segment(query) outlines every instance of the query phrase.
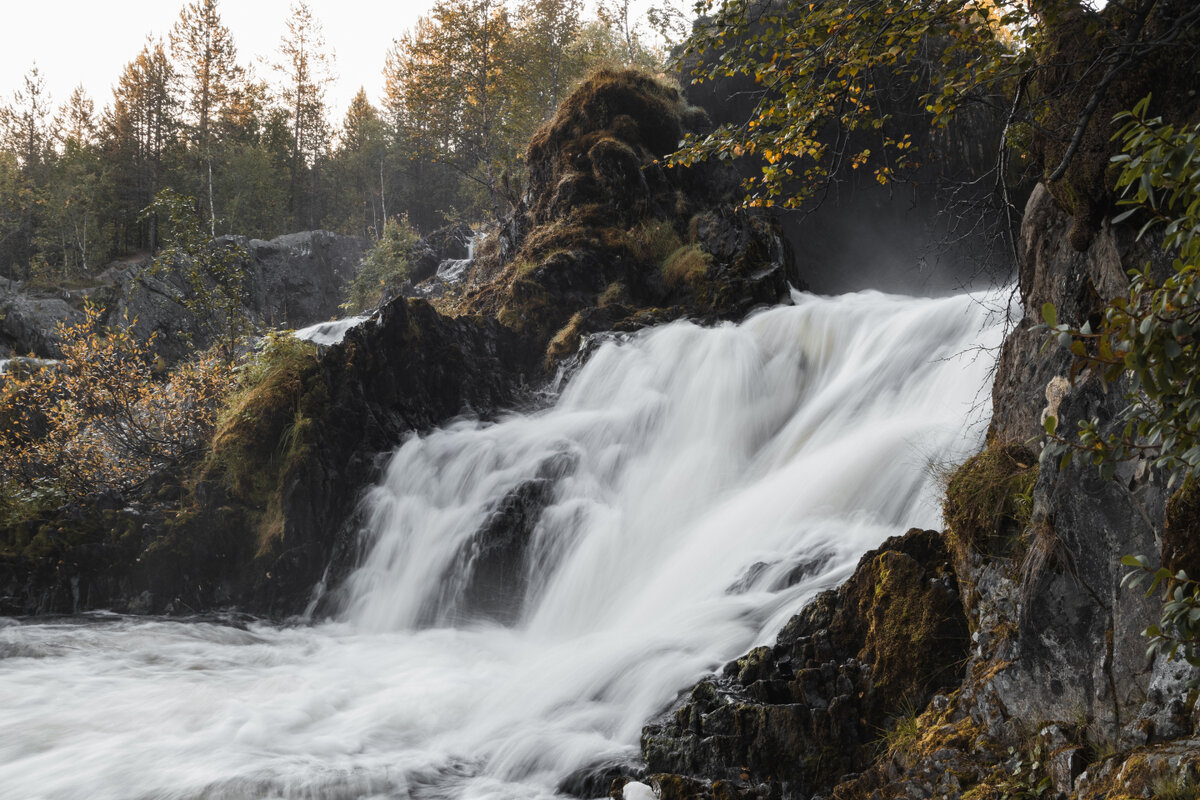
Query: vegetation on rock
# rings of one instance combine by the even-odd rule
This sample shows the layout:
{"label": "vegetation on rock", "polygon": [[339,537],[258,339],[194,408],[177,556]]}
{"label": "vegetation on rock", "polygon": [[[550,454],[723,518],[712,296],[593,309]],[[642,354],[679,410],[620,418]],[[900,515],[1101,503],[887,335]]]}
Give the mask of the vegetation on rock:
{"label": "vegetation on rock", "polygon": [[405,217],[386,220],[382,235],[365,257],[359,269],[347,287],[347,295],[341,309],[352,313],[370,309],[378,305],[403,282],[409,278],[410,266],[419,237]]}
{"label": "vegetation on rock", "polygon": [[[1162,247],[1174,257],[1170,276],[1156,276],[1150,264],[1130,271],[1129,291],[1108,304],[1094,329],[1091,320],[1078,328],[1058,322],[1055,308],[1048,303],[1042,311],[1047,325],[1074,356],[1071,375],[1096,374],[1106,383],[1121,381],[1128,403],[1118,419],[1110,423],[1095,417],[1081,421],[1075,437],[1057,431],[1057,418],[1046,418],[1047,444],[1042,458],[1059,458],[1066,464],[1074,455],[1089,458],[1110,479],[1121,462],[1140,458],[1172,475],[1171,480],[1194,479],[1200,469],[1200,371],[1197,367],[1197,335],[1200,330],[1200,173],[1200,127],[1177,127],[1149,114],[1148,97],[1118,117],[1127,121],[1119,134],[1124,151],[1112,160],[1122,168],[1116,184],[1125,192],[1121,202],[1130,208],[1115,221],[1139,216],[1145,218],[1138,236],[1162,225]],[[1127,577],[1134,586],[1149,580],[1148,594],[1163,591],[1162,619],[1145,630],[1152,647],[1173,656],[1178,652],[1200,667],[1200,585],[1184,571],[1152,567],[1149,557],[1129,555],[1122,562],[1135,570]]]}
{"label": "vegetation on rock", "polygon": [[982,452],[970,458],[947,478],[943,514],[952,546],[963,564],[970,564],[969,553],[976,552],[996,556],[1010,556],[1022,538],[1030,521],[1032,509],[1032,491],[1037,475],[1037,458],[1026,448],[1019,445],[993,443]]}
{"label": "vegetation on rock", "polygon": [[219,407],[227,391],[229,376],[228,364],[214,353],[202,353],[165,375],[158,373],[152,340],[141,340],[133,333],[131,322],[108,328],[100,326],[101,310],[89,305],[80,324],[60,327],[61,361],[6,376],[0,388],[0,470],[5,488],[0,499],[5,519],[12,521],[63,502],[80,500],[106,490],[130,490],[143,484],[153,473],[178,466],[202,452],[213,429]]}
{"label": "vegetation on rock", "polygon": [[308,452],[316,419],[324,409],[319,406],[328,400],[317,377],[317,346],[284,333],[272,333],[265,337],[248,362],[240,368],[235,387],[218,417],[210,448],[197,479],[198,483],[217,482],[229,497],[252,512],[260,550],[282,532],[281,493],[291,472]]}

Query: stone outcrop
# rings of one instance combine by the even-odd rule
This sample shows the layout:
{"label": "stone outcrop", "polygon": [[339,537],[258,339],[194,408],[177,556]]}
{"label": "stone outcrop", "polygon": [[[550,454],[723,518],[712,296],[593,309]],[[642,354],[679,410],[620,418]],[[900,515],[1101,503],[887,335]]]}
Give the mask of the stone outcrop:
{"label": "stone outcrop", "polygon": [[731,208],[740,197],[735,174],[722,164],[666,169],[663,162],[684,134],[707,125],[705,113],[686,104],[679,92],[635,71],[601,71],[580,86],[535,135],[527,151],[528,190],[520,204],[492,235],[480,243],[460,310],[496,316],[502,323],[544,348],[551,364],[574,352],[585,335],[614,328],[627,330],[682,316],[711,320],[740,317],[755,305],[787,301],[789,281],[800,287],[788,247],[771,219]]}
{"label": "stone outcrop", "polygon": [[[647,772],[660,787],[685,785],[667,776],[700,776],[711,782],[714,797],[723,790],[764,796],[807,797],[830,788],[841,776],[866,768],[874,760],[882,732],[926,705],[930,697],[959,683],[968,644],[967,626],[946,544],[939,532],[914,530],[862,556],[854,575],[838,589],[824,592],[784,627],[773,647],[759,647],[695,686],[682,704],[643,730],[642,743]],[[680,795],[664,791],[663,798]]]}
{"label": "stone outcrop", "polygon": [[[131,320],[140,338],[155,336],[156,352],[170,363],[207,344],[207,331],[182,301],[189,291],[185,282],[170,270],[152,271],[149,258],[114,264],[83,289],[43,291],[5,280],[0,286],[0,355],[33,353],[50,359],[59,354],[53,333],[58,322],[74,323],[82,320],[81,306],[88,298],[104,308],[109,325]],[[221,237],[215,246],[241,245],[247,256],[244,316],[258,327],[298,328],[338,316],[345,285],[354,276],[368,244],[364,239],[319,230],[284,235],[268,241],[238,237]]]}
{"label": "stone outcrop", "polygon": [[82,302],[82,294],[65,290],[52,291],[26,290],[21,283],[0,277],[0,359],[30,354],[44,358],[53,358],[60,355],[54,335],[56,325],[62,322],[73,324],[82,320],[83,315],[79,308]]}

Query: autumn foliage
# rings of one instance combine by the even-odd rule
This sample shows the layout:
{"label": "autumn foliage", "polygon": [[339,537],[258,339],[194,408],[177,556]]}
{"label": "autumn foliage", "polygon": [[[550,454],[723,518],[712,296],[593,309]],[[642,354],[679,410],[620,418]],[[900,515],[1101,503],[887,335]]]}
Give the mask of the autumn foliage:
{"label": "autumn foliage", "polygon": [[139,487],[155,472],[178,464],[206,446],[231,379],[231,367],[213,353],[199,354],[164,377],[155,373],[154,337],[139,341],[129,323],[104,329],[99,308],[87,307],[82,323],[58,326],[62,359],[55,363],[6,375],[0,390],[0,478],[6,488],[1,501],[5,517],[23,508],[34,509],[108,490],[124,491]]}

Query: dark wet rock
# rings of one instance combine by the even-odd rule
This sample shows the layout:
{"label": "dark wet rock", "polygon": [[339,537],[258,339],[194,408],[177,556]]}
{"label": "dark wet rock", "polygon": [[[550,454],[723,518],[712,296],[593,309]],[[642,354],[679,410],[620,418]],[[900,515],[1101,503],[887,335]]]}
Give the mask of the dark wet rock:
{"label": "dark wet rock", "polygon": [[628,763],[617,761],[604,761],[579,769],[562,779],[557,786],[557,791],[568,796],[587,799],[605,797],[615,786],[622,787],[628,780],[636,778],[635,768]]}
{"label": "dark wet rock", "polygon": [[443,262],[468,258],[470,244],[475,235],[470,226],[460,223],[438,229],[421,238],[409,263],[409,280],[413,285],[418,284],[434,276]]}
{"label": "dark wet rock", "polygon": [[707,123],[702,112],[688,106],[676,90],[636,71],[601,71],[582,84],[535,135],[527,151],[528,190],[520,206],[479,246],[464,302],[465,307],[492,316],[546,350],[550,366],[570,354],[587,334],[634,324],[632,320],[649,311],[660,320],[689,316],[707,320],[739,318],[756,305],[787,301],[789,281],[799,286],[790,255],[776,225],[767,217],[733,209],[738,199],[736,175],[722,163],[664,170],[663,162],[684,132],[701,129]]}
{"label": "dark wet rock", "polygon": [[[155,351],[168,362],[178,361],[198,347],[205,347],[212,332],[184,305],[190,291],[185,281],[170,269],[153,270],[150,257],[114,263],[83,289],[37,290],[5,279],[0,285],[0,353],[29,354],[52,358],[59,354],[54,327],[60,322],[71,324],[81,321],[83,301],[88,298],[104,309],[107,324],[123,324],[127,319],[141,338],[155,337]],[[338,316],[345,285],[356,272],[366,247],[366,240],[318,230],[285,235],[268,241],[222,236],[214,245],[218,247],[242,246],[248,258],[244,267],[247,278],[244,315],[259,327],[299,328]]]}
{"label": "dark wet rock", "polygon": [[268,241],[253,239],[243,244],[251,259],[249,265],[248,308],[259,324],[281,328],[299,328],[338,316],[346,285],[357,271],[369,243],[361,237],[347,236],[321,230],[316,230],[280,236]]}
{"label": "dark wet rock", "polygon": [[552,497],[554,483],[544,477],[522,482],[497,503],[484,524],[464,545],[448,571],[448,585],[455,586],[455,612],[468,617],[481,616],[505,623],[515,622],[521,610],[520,602],[529,581],[529,571],[526,559],[534,529],[542,512]]}
{"label": "dark wet rock", "polygon": [[909,704],[919,709],[937,692],[959,682],[967,645],[966,622],[945,543],[937,532],[914,530],[863,556],[853,576],[841,588],[823,593],[787,624],[772,647],[758,647],[694,687],[681,705],[643,730],[642,744],[648,772],[701,777],[707,781],[725,781],[745,789],[765,782],[784,797],[804,797],[829,788],[839,777],[866,767],[873,760],[880,731]]}
{"label": "dark wet rock", "polygon": [[61,355],[54,335],[58,324],[74,324],[84,319],[77,294],[66,290],[30,290],[19,282],[0,278],[0,358],[30,355],[45,358],[54,358]]}

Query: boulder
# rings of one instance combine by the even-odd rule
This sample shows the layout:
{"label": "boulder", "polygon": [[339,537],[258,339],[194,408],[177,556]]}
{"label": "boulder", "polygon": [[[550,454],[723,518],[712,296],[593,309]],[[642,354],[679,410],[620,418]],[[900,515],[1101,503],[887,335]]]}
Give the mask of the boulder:
{"label": "boulder", "polygon": [[[772,647],[758,647],[695,686],[681,704],[642,730],[642,750],[647,773],[689,776],[729,784],[743,793],[802,798],[828,790],[841,776],[864,769],[875,759],[879,735],[901,717],[918,714],[933,695],[960,682],[968,643],[967,625],[946,545],[939,532],[912,530],[863,555],[853,576],[839,588],[823,593],[785,626]],[[717,796],[710,789],[697,796]]]}

